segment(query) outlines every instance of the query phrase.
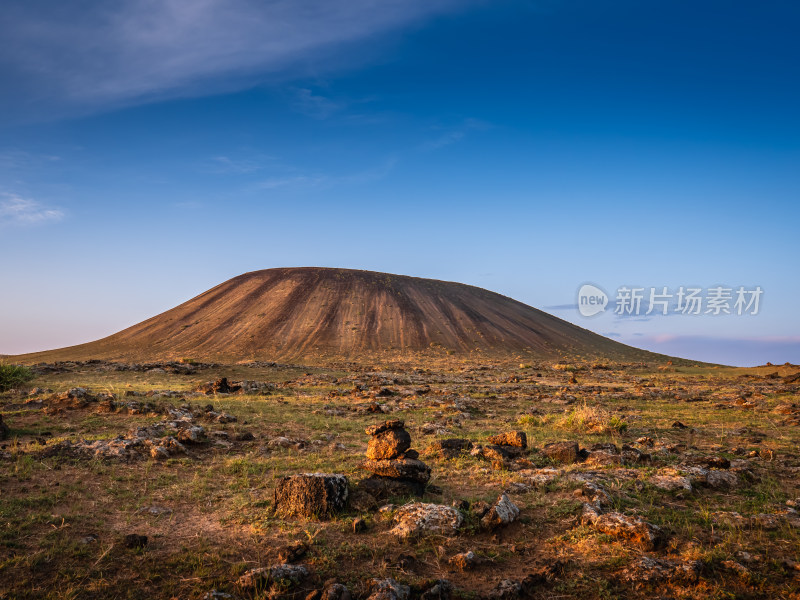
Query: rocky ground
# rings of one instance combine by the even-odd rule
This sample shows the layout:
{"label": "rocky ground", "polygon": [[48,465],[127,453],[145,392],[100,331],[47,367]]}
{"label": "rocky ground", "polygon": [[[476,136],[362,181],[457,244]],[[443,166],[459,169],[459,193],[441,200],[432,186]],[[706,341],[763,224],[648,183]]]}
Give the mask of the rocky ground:
{"label": "rocky ground", "polygon": [[96,361],[39,365],[30,386],[0,395],[0,598],[362,598],[396,600],[419,598],[800,598],[800,368],[789,365],[745,369],[639,364],[464,362],[455,359],[439,364],[312,367],[261,362],[232,365],[179,363],[119,364]]}

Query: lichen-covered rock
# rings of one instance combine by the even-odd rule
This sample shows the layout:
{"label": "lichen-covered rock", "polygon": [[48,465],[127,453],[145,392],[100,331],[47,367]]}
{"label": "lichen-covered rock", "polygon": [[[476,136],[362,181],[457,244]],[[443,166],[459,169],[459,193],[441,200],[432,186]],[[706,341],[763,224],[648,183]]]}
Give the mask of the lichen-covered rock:
{"label": "lichen-covered rock", "polygon": [[205,440],[205,429],[201,426],[191,426],[185,428],[179,429],[176,436],[179,441],[185,443],[199,443]]}
{"label": "lichen-covered rock", "polygon": [[693,489],[690,479],[688,477],[681,475],[673,469],[665,469],[650,478],[649,483],[657,488],[668,491],[674,491],[683,490],[691,492]]}
{"label": "lichen-covered rock", "polygon": [[584,503],[582,509],[580,520],[580,524],[587,526],[591,525],[601,516],[601,511],[596,505],[588,503]]}
{"label": "lichen-covered rock", "polygon": [[506,494],[501,494],[495,503],[483,517],[480,522],[484,528],[491,529],[507,525],[514,521],[519,516],[520,512],[519,508],[514,504]]}
{"label": "lichen-covered rock", "polygon": [[432,458],[438,458],[451,459],[460,456],[463,452],[468,452],[472,449],[473,445],[470,440],[458,438],[448,438],[450,439],[437,440],[433,442],[427,447],[423,453],[424,456]]}
{"label": "lichen-covered rock", "polygon": [[473,551],[469,551],[457,554],[451,557],[449,561],[450,565],[459,570],[464,571],[470,570],[476,566],[477,562],[477,557]]}
{"label": "lichen-covered rock", "polygon": [[453,590],[453,586],[449,580],[445,579],[440,579],[435,582],[427,589],[419,595],[419,600],[451,600]]}
{"label": "lichen-covered rock", "polygon": [[274,496],[275,500],[274,504],[276,513],[286,517],[296,516],[305,517],[328,517],[345,508],[348,496],[348,481],[346,475],[336,474],[313,473],[282,477],[277,483]]}
{"label": "lichen-covered rock", "polygon": [[579,454],[579,446],[577,442],[571,441],[547,443],[541,451],[543,455],[558,463],[569,464],[577,461]]}
{"label": "lichen-covered rock", "polygon": [[588,456],[585,463],[590,466],[614,466],[623,464],[623,459],[622,455],[613,453],[603,450],[594,450],[589,452]]}
{"label": "lichen-covered rock", "polygon": [[463,517],[457,509],[449,506],[424,503],[413,503],[404,506],[396,511],[393,518],[394,526],[389,532],[403,539],[426,534],[455,535],[463,522]]}
{"label": "lichen-covered rock", "polygon": [[622,572],[621,579],[627,582],[636,583],[653,583],[667,581],[677,583],[693,583],[698,580],[702,565],[699,561],[678,562],[642,556]]}
{"label": "lichen-covered rock", "polygon": [[729,489],[738,487],[739,483],[739,477],[735,472],[724,470],[710,469],[706,476],[706,482],[708,486],[714,489]]}
{"label": "lichen-covered rock", "polygon": [[475,446],[470,453],[473,456],[480,457],[493,462],[499,462],[503,463],[518,457],[523,452],[520,448],[509,446],[504,446],[489,444],[484,446]]}
{"label": "lichen-covered rock", "polygon": [[352,596],[349,590],[345,585],[338,583],[332,583],[323,590],[321,596],[321,600],[351,600]]}
{"label": "lichen-covered rock", "polygon": [[416,481],[422,483],[427,483],[430,478],[431,471],[430,467],[418,459],[401,458],[386,460],[374,460],[368,459],[359,463],[359,468],[363,469],[380,476],[398,479]]}
{"label": "lichen-covered rock", "polygon": [[273,584],[279,584],[283,587],[287,587],[298,584],[309,575],[308,569],[302,565],[293,565],[282,564],[269,567],[263,567],[252,569],[244,573],[237,581],[237,585],[244,590],[256,590],[265,589]]}
{"label": "lichen-covered rock", "polygon": [[518,447],[523,449],[527,448],[527,434],[523,431],[511,431],[491,436],[488,439],[489,443],[494,445]]}
{"label": "lichen-covered rock", "polygon": [[660,528],[643,520],[639,517],[629,516],[616,512],[610,513],[602,514],[595,518],[592,525],[596,530],[611,536],[629,541],[648,551],[653,550],[659,546],[664,539]]}
{"label": "lichen-covered rock", "polygon": [[393,579],[388,578],[380,580],[374,580],[371,589],[371,593],[367,600],[408,600],[410,596],[411,590],[409,586],[400,584]]}
{"label": "lichen-covered rock", "polygon": [[368,459],[376,460],[397,458],[410,448],[411,442],[411,438],[409,434],[405,429],[399,428],[395,428],[386,430],[372,436],[368,443],[366,455]]}
{"label": "lichen-covered rock", "polygon": [[504,579],[497,584],[486,596],[486,600],[512,600],[522,597],[523,591],[521,583],[510,579]]}

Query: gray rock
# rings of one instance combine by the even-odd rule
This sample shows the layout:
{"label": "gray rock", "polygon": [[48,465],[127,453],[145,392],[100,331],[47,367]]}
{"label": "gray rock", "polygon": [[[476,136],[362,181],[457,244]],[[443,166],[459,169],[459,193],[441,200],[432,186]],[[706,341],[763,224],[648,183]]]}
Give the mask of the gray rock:
{"label": "gray rock", "polygon": [[403,539],[427,534],[450,535],[455,535],[463,523],[463,517],[457,509],[449,506],[424,503],[412,503],[402,507],[395,512],[393,519],[394,526],[389,532]]}
{"label": "gray rock", "polygon": [[520,513],[519,509],[510,499],[506,494],[501,494],[495,503],[483,517],[481,521],[482,526],[488,529],[493,529],[498,527],[505,526],[516,520]]}

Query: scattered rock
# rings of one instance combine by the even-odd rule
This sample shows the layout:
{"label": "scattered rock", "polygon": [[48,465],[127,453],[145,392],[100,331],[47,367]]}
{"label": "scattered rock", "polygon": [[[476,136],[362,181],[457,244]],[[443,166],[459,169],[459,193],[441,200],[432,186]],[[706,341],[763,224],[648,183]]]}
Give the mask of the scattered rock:
{"label": "scattered rock", "polygon": [[352,596],[349,590],[345,585],[335,582],[326,585],[320,597],[320,600],[351,600]]}
{"label": "scattered rock", "polygon": [[506,494],[501,494],[493,505],[481,519],[481,524],[484,528],[491,529],[507,525],[514,521],[519,516],[520,512],[519,508],[514,504]]}
{"label": "scattered rock", "polygon": [[367,600],[408,600],[410,596],[411,590],[409,586],[400,584],[393,579],[389,578],[388,579],[374,580],[371,589],[371,593]]}
{"label": "scattered rock", "polygon": [[410,434],[404,429],[398,428],[393,428],[381,432],[372,436],[368,444],[366,455],[368,459],[377,460],[397,458],[410,448],[411,442]]}
{"label": "scattered rock", "polygon": [[527,448],[527,434],[523,431],[511,431],[491,436],[488,439],[489,443],[495,445],[516,447],[524,449]]}
{"label": "scattered rock", "polygon": [[377,475],[390,478],[415,481],[425,484],[430,478],[431,470],[429,466],[417,459],[399,458],[398,459],[380,460],[372,460],[368,459],[359,463],[359,468],[369,471]]}
{"label": "scattered rock", "polygon": [[282,477],[277,483],[274,496],[274,504],[276,513],[286,517],[314,517],[318,518],[329,517],[345,508],[348,496],[348,481],[345,475],[337,474],[313,473]]}
{"label": "scattered rock", "polygon": [[611,536],[633,542],[644,550],[651,551],[658,547],[663,541],[663,535],[660,528],[643,520],[639,517],[629,516],[616,512],[602,514],[595,518],[592,524],[596,530]]}
{"label": "scattered rock", "polygon": [[279,559],[284,563],[292,563],[296,562],[302,558],[307,554],[309,548],[305,543],[299,542],[295,542],[280,549],[278,555]]}
{"label": "scattered rock", "polygon": [[389,430],[396,429],[403,429],[405,425],[404,421],[400,420],[388,420],[378,424],[366,428],[365,431],[366,435],[374,436]]}
{"label": "scattered rock", "polygon": [[684,490],[690,492],[693,490],[690,478],[676,474],[658,474],[651,477],[649,481],[652,485],[660,489],[668,491],[673,491]]}
{"label": "scattered rock", "polygon": [[231,385],[226,377],[223,377],[213,382],[209,382],[198,387],[195,391],[209,395],[216,394],[223,394],[234,393],[240,390],[242,386],[236,385]]}
{"label": "scattered rock", "polygon": [[638,583],[672,582],[677,583],[694,583],[698,580],[702,565],[699,561],[690,561],[682,563],[645,556],[641,556],[629,567],[622,572],[622,579],[627,582]]}
{"label": "scattered rock", "polygon": [[577,442],[571,441],[547,443],[541,451],[543,455],[558,463],[569,464],[577,462],[579,454],[579,446]]}
{"label": "scattered rock", "polygon": [[486,595],[486,600],[512,600],[522,597],[523,591],[522,584],[510,579],[506,579],[502,581]]}
{"label": "scattered rock", "polygon": [[282,564],[269,567],[263,567],[252,569],[244,573],[237,581],[237,585],[244,590],[262,590],[267,588],[273,584],[279,584],[283,587],[287,587],[298,584],[309,575],[308,569],[302,565],[295,565]]}
{"label": "scattered rock", "polygon": [[457,554],[451,557],[449,561],[450,565],[458,570],[465,571],[473,569],[477,563],[477,557],[473,551],[468,551],[466,552]]}
{"label": "scattered rock", "polygon": [[[425,483],[409,479],[400,479],[382,476],[373,474],[359,482],[357,487],[359,492],[363,492],[367,496],[358,496],[365,500],[365,505],[371,497],[373,505],[380,500],[385,500],[392,497],[415,496],[422,496],[425,491]],[[358,510],[369,510],[374,506],[370,506],[367,508],[359,508],[362,500],[358,500],[359,505],[353,505]]]}
{"label": "scattered rock", "polygon": [[413,503],[404,506],[397,510],[393,518],[394,526],[389,532],[403,539],[410,537],[432,533],[442,535],[455,535],[463,522],[463,517],[459,511],[452,507],[442,505],[423,503]]}
{"label": "scattered rock", "polygon": [[148,542],[148,537],[143,535],[135,534],[129,534],[124,537],[123,541],[124,547],[132,549],[137,549],[142,548],[146,546]]}
{"label": "scattered rock", "polygon": [[430,587],[419,595],[419,600],[450,600],[453,591],[453,587],[449,580],[441,579],[437,581]]}
{"label": "scattered rock", "polygon": [[452,459],[458,457],[463,453],[468,452],[472,449],[473,445],[470,440],[459,438],[449,438],[447,439],[437,440],[433,442],[427,447],[423,453],[424,456],[432,458],[439,458]]}

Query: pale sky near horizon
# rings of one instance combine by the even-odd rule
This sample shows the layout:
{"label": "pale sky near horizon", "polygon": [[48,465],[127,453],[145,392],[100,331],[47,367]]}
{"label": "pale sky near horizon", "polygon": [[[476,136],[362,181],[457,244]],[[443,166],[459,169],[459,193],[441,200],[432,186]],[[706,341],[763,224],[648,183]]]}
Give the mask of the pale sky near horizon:
{"label": "pale sky near horizon", "polygon": [[[793,2],[555,0],[503,2],[440,0],[369,1],[133,0],[117,3],[8,0],[0,9],[0,247],[3,259],[0,301],[0,355],[27,352],[92,341],[162,312],[241,272],[281,266],[324,266],[366,269],[469,283],[507,295],[622,342],[667,354],[729,364],[800,363],[800,319],[797,311],[800,197],[800,6]],[[696,289],[762,289],[758,314],[682,314],[670,298],[668,314],[581,315],[576,308],[578,287],[592,283],[614,298],[619,288]]]}

